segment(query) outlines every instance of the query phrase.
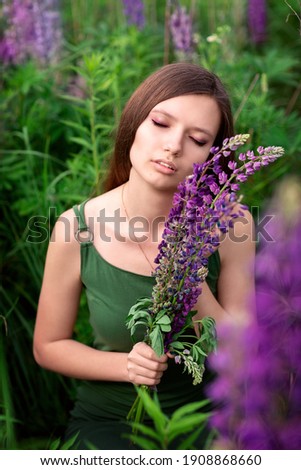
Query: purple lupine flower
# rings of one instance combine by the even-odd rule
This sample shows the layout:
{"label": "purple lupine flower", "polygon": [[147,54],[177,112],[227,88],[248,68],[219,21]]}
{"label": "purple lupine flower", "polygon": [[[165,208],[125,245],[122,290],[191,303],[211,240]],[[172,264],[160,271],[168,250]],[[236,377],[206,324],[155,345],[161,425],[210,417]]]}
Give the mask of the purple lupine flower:
{"label": "purple lupine flower", "polygon": [[[194,164],[193,173],[180,183],[173,199],[173,206],[166,222],[158,255],[155,260],[158,265],[154,274],[156,280],[151,297],[139,299],[131,308],[126,319],[126,324],[134,338],[137,326],[144,325],[146,330],[144,339],[154,350],[158,356],[169,350],[176,355],[178,363],[184,363],[184,368],[193,378],[193,385],[202,382],[205,359],[216,347],[215,321],[208,316],[201,320],[202,327],[199,338],[192,342],[185,340],[185,330],[192,326],[193,307],[202,291],[202,282],[206,279],[208,258],[218,247],[220,242],[217,230],[225,234],[233,224],[233,220],[241,215],[240,211],[233,212],[234,205],[237,201],[236,193],[239,189],[239,177],[243,176],[248,177],[249,169],[257,163],[270,162],[283,155],[284,151],[282,147],[273,147],[261,148],[257,155],[251,152],[243,155],[241,166],[225,177],[220,178],[221,168],[219,161],[245,143],[249,137],[248,133],[225,139],[222,148],[211,148],[212,158],[201,164]],[[138,395],[127,417],[139,422],[141,418],[140,408],[142,399]],[[219,189],[216,193],[214,183]],[[189,350],[189,355],[185,354],[185,350]]]}
{"label": "purple lupine flower", "polygon": [[42,64],[54,63],[58,60],[62,39],[61,18],[58,9],[58,0],[42,0],[44,1],[33,0],[32,4],[34,20],[35,40],[33,46],[34,54]]}
{"label": "purple lupine flower", "polygon": [[128,25],[136,25],[138,29],[143,29],[145,23],[144,8],[144,4],[142,0],[123,0],[123,9],[127,22]]}
{"label": "purple lupine flower", "polygon": [[[240,186],[238,182],[246,179],[262,166],[263,158],[270,162],[283,154],[283,149],[279,147],[267,147],[262,154],[254,155],[253,151],[245,153],[245,161],[240,167],[236,167],[230,177],[220,169],[219,160],[222,156],[230,155],[230,151],[246,142],[248,135],[239,135],[225,140],[222,149],[215,151],[213,158],[202,164],[195,164],[193,174],[188,177],[179,186],[173,202],[173,206],[165,225],[162,242],[159,246],[159,253],[155,261],[159,265],[155,271],[156,283],[153,290],[153,299],[152,314],[155,315],[168,305],[171,309],[172,323],[171,331],[165,335],[165,349],[167,349],[174,335],[182,329],[188,315],[195,304],[201,292],[201,283],[205,278],[201,270],[208,264],[208,256],[215,251],[219,244],[219,238],[215,229],[217,224],[220,220],[227,220],[231,222],[241,214],[232,212],[236,199],[234,192],[239,190]],[[225,233],[229,228],[229,224],[220,224],[219,230]],[[214,170],[208,175],[208,169]],[[229,168],[234,167],[229,161]],[[208,205],[207,200],[213,201]]]}
{"label": "purple lupine flower", "polygon": [[[229,176],[220,169],[219,160],[227,155],[247,141],[249,135],[245,134],[225,139],[221,149],[215,148],[211,149],[213,154],[211,159],[202,164],[194,164],[193,173],[180,183],[173,200],[173,206],[166,222],[158,255],[155,260],[158,265],[154,274],[156,282],[152,292],[152,296],[147,306],[140,302],[138,309],[148,310],[150,317],[151,328],[156,328],[156,319],[165,312],[169,326],[164,328],[164,340],[160,340],[156,346],[150,341],[158,355],[168,350],[176,335],[180,334],[190,320],[190,314],[202,290],[201,286],[207,275],[208,256],[214,252],[219,246],[219,239],[217,227],[221,233],[226,233],[232,225],[234,219],[243,214],[239,211],[233,213],[233,208],[237,200],[235,192],[239,190],[240,186],[239,182],[247,179],[249,175],[262,166],[264,162],[272,162],[283,154],[283,149],[279,147],[268,147],[256,155],[252,152],[244,153],[243,163],[232,172]],[[130,316],[130,328],[134,328],[135,321],[132,314],[137,315],[134,307]],[[158,327],[155,336],[157,342],[159,334]],[[233,166],[229,161],[229,167]]]}
{"label": "purple lupine flower", "polygon": [[62,33],[58,8],[58,0],[3,0],[3,15],[7,24],[3,37],[0,42],[0,56],[4,63],[20,64],[30,57],[37,59],[42,64],[54,63],[58,60],[62,37]]}
{"label": "purple lupine flower", "polygon": [[210,424],[217,430],[224,447],[240,449],[292,450],[301,448],[301,287],[300,255],[301,251],[301,216],[300,205],[301,201],[300,182],[296,183],[289,180],[283,184],[268,213],[275,213],[269,224],[269,234],[273,241],[263,241],[256,256],[256,300],[250,324],[239,327],[225,326],[219,332],[220,342],[217,355],[210,357],[211,366],[217,373],[217,377],[206,393],[217,406]]}
{"label": "purple lupine flower", "polygon": [[192,21],[190,16],[186,12],[186,8],[178,6],[173,13],[170,18],[170,29],[174,46],[176,51],[187,53],[191,52],[193,44],[192,27]]}
{"label": "purple lupine flower", "polygon": [[267,11],[266,0],[248,0],[247,12],[248,26],[250,34],[251,41],[255,44],[260,44],[265,42],[267,37]]}
{"label": "purple lupine flower", "polygon": [[3,37],[0,42],[0,56],[3,62],[17,64],[23,62],[27,57],[29,53],[30,43],[31,45],[34,38],[32,16],[32,4],[31,0],[3,0],[3,5],[2,12],[7,24],[7,28],[5,29]]}

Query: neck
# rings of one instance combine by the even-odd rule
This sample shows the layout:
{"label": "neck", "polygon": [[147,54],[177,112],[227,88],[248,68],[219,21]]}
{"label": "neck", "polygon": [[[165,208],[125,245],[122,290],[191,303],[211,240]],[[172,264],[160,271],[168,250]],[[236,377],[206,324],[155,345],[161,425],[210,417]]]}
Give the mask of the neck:
{"label": "neck", "polygon": [[134,178],[130,177],[129,181],[125,185],[124,194],[126,207],[130,217],[143,217],[151,223],[155,220],[166,220],[171,209],[174,192],[169,191],[159,190],[147,184],[142,185],[136,185]]}

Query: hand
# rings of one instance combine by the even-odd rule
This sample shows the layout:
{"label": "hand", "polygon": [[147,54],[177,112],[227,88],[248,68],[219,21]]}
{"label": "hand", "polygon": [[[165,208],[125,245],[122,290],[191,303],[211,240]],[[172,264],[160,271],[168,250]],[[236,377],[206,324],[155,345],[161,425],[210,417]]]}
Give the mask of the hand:
{"label": "hand", "polygon": [[127,362],[128,377],[131,382],[137,385],[144,385],[153,386],[159,384],[164,371],[167,369],[167,355],[163,355],[158,357],[150,346],[143,342],[138,342],[133,348],[128,355]]}

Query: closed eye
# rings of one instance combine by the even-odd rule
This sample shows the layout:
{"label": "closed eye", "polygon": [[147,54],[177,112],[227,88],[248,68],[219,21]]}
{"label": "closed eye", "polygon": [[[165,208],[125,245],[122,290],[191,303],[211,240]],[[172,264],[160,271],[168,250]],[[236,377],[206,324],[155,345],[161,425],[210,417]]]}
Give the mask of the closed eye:
{"label": "closed eye", "polygon": [[192,137],[190,137],[191,139],[196,145],[201,147],[206,145],[207,143],[207,142],[202,140],[200,141]]}
{"label": "closed eye", "polygon": [[157,121],[153,119],[152,120],[153,124],[156,126],[160,127],[164,127],[164,128],[168,127],[167,125]]}

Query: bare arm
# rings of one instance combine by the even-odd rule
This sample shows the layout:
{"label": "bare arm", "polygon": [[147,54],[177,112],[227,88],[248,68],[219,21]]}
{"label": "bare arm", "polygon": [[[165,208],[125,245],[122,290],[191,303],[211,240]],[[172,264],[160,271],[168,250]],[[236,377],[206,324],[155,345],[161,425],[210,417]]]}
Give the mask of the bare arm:
{"label": "bare arm", "polygon": [[158,383],[166,367],[167,356],[158,357],[145,343],[137,343],[130,353],[104,352],[80,343],[72,338],[74,326],[77,316],[82,286],[80,276],[80,247],[73,235],[76,229],[73,211],[71,210],[64,213],[61,219],[57,222],[53,232],[46,259],[44,275],[38,307],[33,346],[35,359],[44,368],[78,379],[97,380],[121,381],[153,385]]}
{"label": "bare arm", "polygon": [[234,226],[221,243],[219,250],[221,261],[221,269],[218,284],[218,299],[215,299],[206,282],[202,285],[202,293],[199,298],[196,307],[198,313],[194,319],[198,319],[208,315],[216,319],[217,324],[221,321],[228,320],[239,322],[247,322],[250,315],[250,306],[254,297],[254,264],[255,254],[254,225],[253,220],[249,211],[244,211],[244,216],[236,220]]}

